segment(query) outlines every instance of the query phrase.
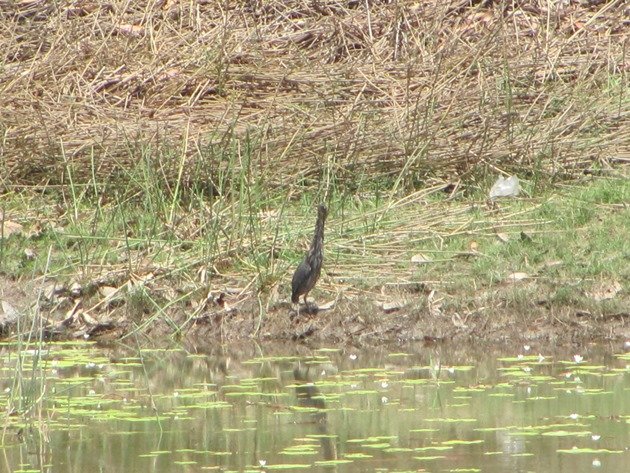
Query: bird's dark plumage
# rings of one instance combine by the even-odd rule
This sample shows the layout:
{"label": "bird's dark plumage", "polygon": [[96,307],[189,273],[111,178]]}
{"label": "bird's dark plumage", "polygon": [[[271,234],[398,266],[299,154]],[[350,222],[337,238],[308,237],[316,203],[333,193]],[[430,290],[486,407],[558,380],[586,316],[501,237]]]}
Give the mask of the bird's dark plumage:
{"label": "bird's dark plumage", "polygon": [[323,205],[318,206],[318,215],[312,242],[308,252],[305,258],[294,272],[292,280],[292,303],[299,303],[299,297],[304,296],[305,305],[307,296],[310,291],[315,285],[320,276],[323,259],[323,250],[324,226],[327,215],[327,208]]}

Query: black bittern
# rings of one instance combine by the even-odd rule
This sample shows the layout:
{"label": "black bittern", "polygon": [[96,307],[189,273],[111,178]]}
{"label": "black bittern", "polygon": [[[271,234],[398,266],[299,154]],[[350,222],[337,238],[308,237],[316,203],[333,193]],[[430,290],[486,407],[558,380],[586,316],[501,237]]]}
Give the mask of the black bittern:
{"label": "black bittern", "polygon": [[308,308],[307,297],[309,292],[315,285],[320,276],[323,259],[324,226],[327,215],[327,208],[323,205],[319,205],[317,219],[313,239],[311,245],[305,258],[294,272],[292,280],[292,295],[291,300],[293,304],[299,303],[299,297],[304,295],[304,301]]}

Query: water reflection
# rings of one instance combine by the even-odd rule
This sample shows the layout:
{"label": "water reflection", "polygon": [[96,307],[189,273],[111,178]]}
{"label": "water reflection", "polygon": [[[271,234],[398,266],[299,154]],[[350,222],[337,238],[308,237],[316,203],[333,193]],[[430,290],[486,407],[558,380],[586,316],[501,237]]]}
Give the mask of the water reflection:
{"label": "water reflection", "polygon": [[119,346],[69,345],[49,345],[46,351],[18,351],[13,347],[0,345],[0,400],[5,408],[0,471],[36,470],[49,472],[188,471],[269,471],[280,468],[349,472],[385,469],[392,471],[479,469],[486,471],[560,471],[571,470],[624,471],[629,458],[630,433],[630,357],[616,356],[609,346],[588,347],[578,364],[572,352],[551,351],[541,347],[509,347],[496,351],[480,346],[413,346],[364,351],[351,348],[338,350],[316,349],[302,345],[209,347],[205,345],[137,350]]}
{"label": "water reflection", "polygon": [[320,390],[315,386],[312,371],[312,366],[307,366],[297,363],[293,371],[295,382],[295,390],[298,406],[310,409],[309,415],[315,427],[315,432],[321,443],[324,460],[337,460],[336,446],[334,438],[329,432],[328,419],[324,397]]}

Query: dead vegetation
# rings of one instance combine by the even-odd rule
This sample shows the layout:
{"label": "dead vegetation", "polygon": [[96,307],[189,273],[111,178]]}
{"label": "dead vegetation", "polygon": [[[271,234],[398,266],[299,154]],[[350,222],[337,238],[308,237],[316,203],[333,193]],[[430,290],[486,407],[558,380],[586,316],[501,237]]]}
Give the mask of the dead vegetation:
{"label": "dead vegetation", "polygon": [[[629,7],[622,1],[279,1],[218,2],[201,0],[125,2],[0,0],[0,190],[24,203],[0,212],[1,328],[15,325],[19,313],[33,314],[28,323],[51,336],[199,335],[225,340],[249,337],[349,341],[535,338],[551,340],[627,336],[627,281],[614,264],[590,274],[571,291],[560,286],[576,273],[575,268],[548,270],[559,263],[540,250],[540,261],[528,261],[527,243],[544,247],[551,220],[534,212],[544,199],[520,209],[462,200],[462,185],[488,173],[513,172],[529,182],[607,172],[613,165],[630,162],[630,102],[627,97]],[[278,204],[316,187],[317,179],[338,211],[331,219],[324,275],[318,287],[325,316],[289,321],[284,287],[302,236],[307,240],[313,215],[302,213],[309,203]],[[212,189],[219,198],[180,204],[176,194],[167,202],[150,193],[141,172],[153,170],[153,179],[176,190],[196,186]],[[616,219],[627,207],[622,196],[611,203],[592,200],[602,213]],[[587,221],[552,230],[585,238]],[[501,245],[514,249],[513,259],[486,253]],[[38,191],[59,185],[63,190],[57,202]],[[590,252],[566,257],[586,266],[593,261]],[[100,191],[111,184],[138,199],[125,196]],[[386,202],[379,201],[371,187],[388,190]],[[469,269],[480,261],[493,266],[491,271]],[[612,300],[609,308],[595,300],[602,295]],[[456,286],[468,277],[469,292]],[[237,196],[223,194],[232,185]]]}
{"label": "dead vegetation", "polygon": [[113,177],[126,178],[139,162],[149,162],[170,181],[213,183],[222,167],[243,165],[242,159],[227,163],[226,152],[241,157],[249,146],[254,171],[268,184],[280,185],[319,175],[323,163],[328,163],[340,182],[353,183],[360,174],[375,180],[390,177],[411,184],[469,178],[482,169],[533,170],[564,176],[630,159],[627,84],[628,7],[624,1],[373,1],[264,1],[220,2],[200,0],[122,1],[99,2],[83,1],[0,1],[0,114],[2,186],[95,182],[103,184]]}

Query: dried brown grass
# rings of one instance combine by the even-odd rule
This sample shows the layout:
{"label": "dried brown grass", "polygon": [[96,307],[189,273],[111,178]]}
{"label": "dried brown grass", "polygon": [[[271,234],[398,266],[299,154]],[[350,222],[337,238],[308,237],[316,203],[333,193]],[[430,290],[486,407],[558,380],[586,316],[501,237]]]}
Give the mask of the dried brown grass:
{"label": "dried brown grass", "polygon": [[453,1],[265,1],[219,2],[202,0],[122,1],[101,2],[81,1],[0,0],[0,140],[4,186],[65,183],[71,171],[74,182],[101,181],[132,169],[147,154],[154,156],[168,179],[177,179],[177,169],[168,156],[185,157],[188,178],[200,179],[191,171],[207,164],[209,177],[225,164],[220,151],[251,139],[253,169],[270,184],[277,185],[320,173],[322,162],[332,163],[339,182],[350,182],[361,172],[375,179],[386,177],[406,182],[435,182],[474,175],[478,169],[533,169],[569,175],[591,167],[596,162],[630,159],[630,107],[627,95],[628,8],[623,1],[592,2],[504,1],[499,2]]}

